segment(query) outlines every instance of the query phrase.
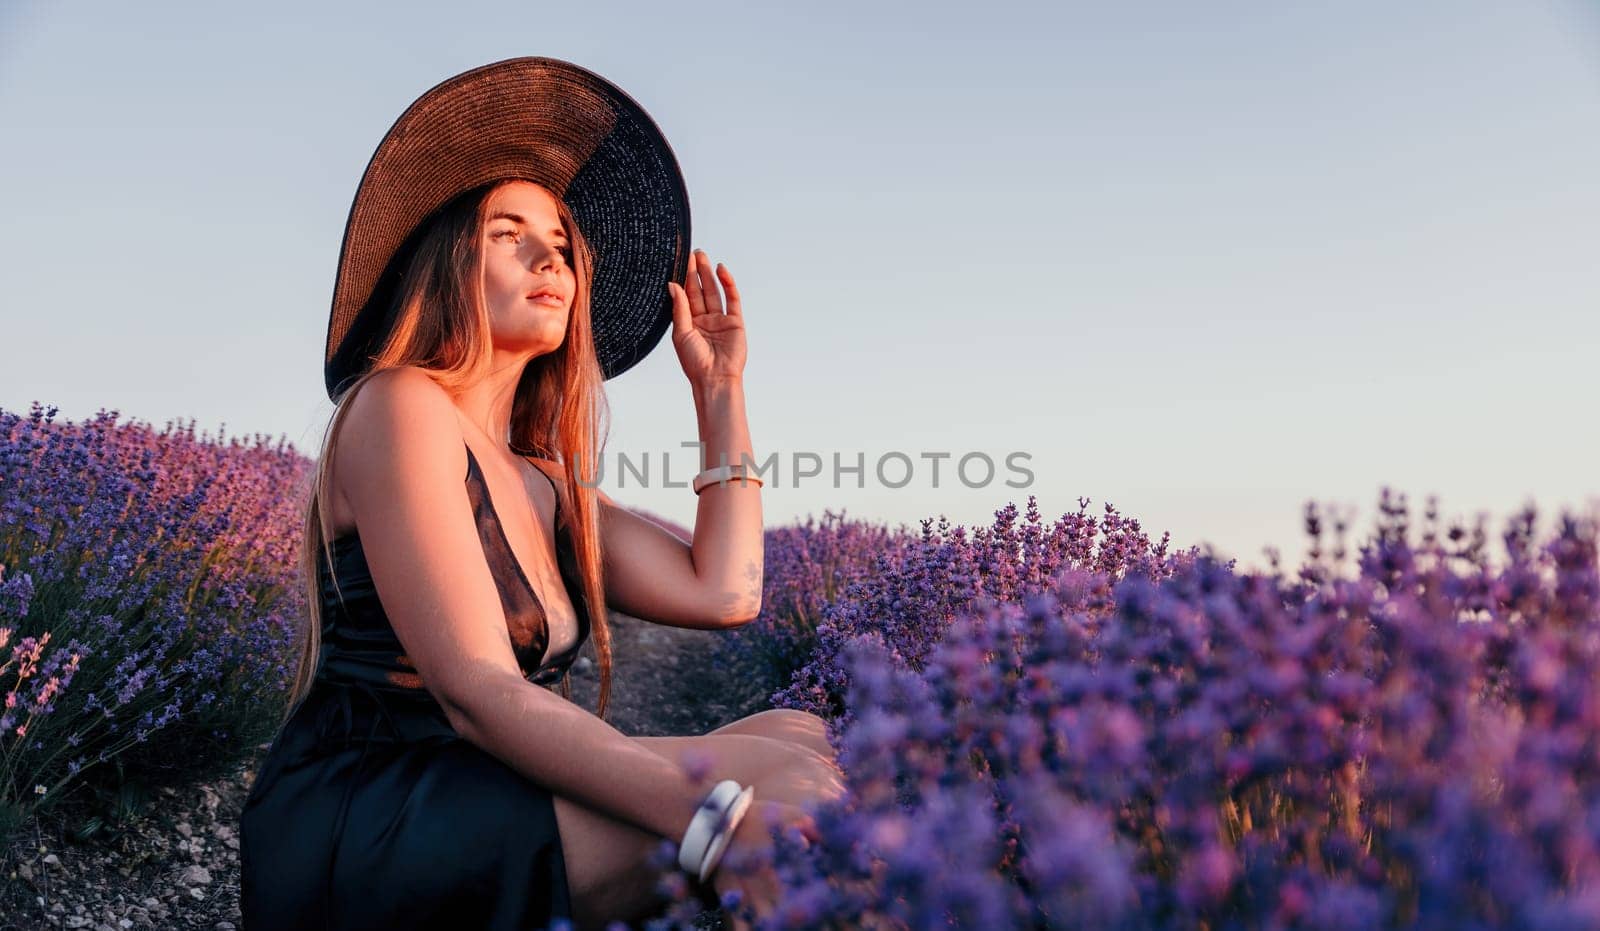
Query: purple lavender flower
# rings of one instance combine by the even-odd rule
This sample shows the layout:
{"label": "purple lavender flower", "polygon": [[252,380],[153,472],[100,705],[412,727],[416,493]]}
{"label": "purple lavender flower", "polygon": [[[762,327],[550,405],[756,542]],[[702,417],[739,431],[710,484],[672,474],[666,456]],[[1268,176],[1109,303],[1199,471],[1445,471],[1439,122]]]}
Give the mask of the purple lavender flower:
{"label": "purple lavender flower", "polygon": [[[144,424],[119,424],[116,412],[102,411],[82,424],[56,424],[54,409],[35,404],[27,417],[0,410],[0,632],[0,646],[14,640],[11,665],[0,669],[0,693],[14,697],[5,713],[8,737],[31,738],[4,749],[0,785],[60,784],[94,770],[83,762],[116,758],[156,782],[188,780],[227,766],[271,732],[291,667],[292,628],[277,621],[280,608],[299,612],[295,560],[303,500],[284,489],[300,489],[310,463],[286,446],[195,438],[192,426],[157,433]],[[27,810],[33,799],[0,797]]]}
{"label": "purple lavender flower", "polygon": [[994,534],[931,533],[874,577],[860,578],[823,610],[816,656],[781,698],[834,716],[848,796],[814,813],[821,839],[805,848],[779,843],[773,853],[786,894],[768,928],[856,927],[875,916],[915,928],[967,922],[986,927],[1590,927],[1600,905],[1600,767],[1600,591],[1594,521],[1564,517],[1549,541],[1536,541],[1531,514],[1518,515],[1505,535],[1507,562],[1490,566],[1481,527],[1439,529],[1431,501],[1421,545],[1411,543],[1405,501],[1384,491],[1376,534],[1359,548],[1349,575],[1342,535],[1330,559],[1321,549],[1293,575],[1241,575],[1210,557],[1142,559],[1129,521],[1116,520],[1120,543],[1094,554],[1078,534],[1052,549],[1044,532],[1019,535],[1033,551],[1062,554],[1046,573],[993,547]]}

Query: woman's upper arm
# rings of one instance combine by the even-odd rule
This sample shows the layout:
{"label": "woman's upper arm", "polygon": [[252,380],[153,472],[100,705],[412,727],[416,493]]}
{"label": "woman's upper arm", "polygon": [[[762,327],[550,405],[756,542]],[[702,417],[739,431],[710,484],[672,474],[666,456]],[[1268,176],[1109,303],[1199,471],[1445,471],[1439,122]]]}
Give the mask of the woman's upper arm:
{"label": "woman's upper arm", "polygon": [[481,546],[465,483],[467,457],[453,405],[444,390],[418,369],[400,368],[380,374],[364,385],[352,403],[336,442],[336,466],[343,495],[353,511],[364,552],[378,596],[404,650],[425,685],[455,722],[466,720],[475,687],[509,676],[524,678],[513,652],[498,591]]}

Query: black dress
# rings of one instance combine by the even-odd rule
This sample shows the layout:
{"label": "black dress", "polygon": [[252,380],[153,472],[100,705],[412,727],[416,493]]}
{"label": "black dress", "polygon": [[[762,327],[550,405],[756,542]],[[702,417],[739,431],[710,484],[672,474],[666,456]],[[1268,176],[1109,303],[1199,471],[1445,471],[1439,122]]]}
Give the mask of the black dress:
{"label": "black dress", "polygon": [[[242,931],[293,929],[537,929],[572,911],[552,793],[457,734],[412,668],[377,597],[358,537],[354,531],[331,542],[339,591],[319,564],[323,614],[322,649],[314,685],[270,746],[244,804],[240,822]],[[557,494],[556,548],[561,576],[578,615],[578,638],[570,648],[541,666],[549,636],[543,608],[511,550],[470,446],[466,480],[482,546],[497,584],[518,663],[532,681],[548,687],[566,671],[591,632],[579,576]]]}

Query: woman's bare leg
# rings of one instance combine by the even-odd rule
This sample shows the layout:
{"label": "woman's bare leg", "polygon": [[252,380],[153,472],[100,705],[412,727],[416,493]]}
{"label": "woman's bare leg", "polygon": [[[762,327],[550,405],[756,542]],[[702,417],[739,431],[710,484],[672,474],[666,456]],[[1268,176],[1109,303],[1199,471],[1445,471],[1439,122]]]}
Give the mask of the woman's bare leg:
{"label": "woman's bare leg", "polygon": [[[659,912],[665,903],[656,897],[653,884],[658,875],[647,862],[662,838],[557,795],[555,809],[578,928],[602,928],[609,920],[633,920]],[[632,738],[662,756],[683,763],[685,751],[701,754],[710,764],[707,787],[722,779],[733,779],[745,785],[755,785],[755,797],[803,805],[839,797],[845,788],[830,754],[826,759],[812,749],[782,740],[750,734],[716,732],[702,736]]]}
{"label": "woman's bare leg", "polygon": [[811,748],[831,760],[836,759],[836,754],[827,737],[828,726],[822,718],[814,714],[796,709],[779,708],[759,712],[713,730],[709,734],[744,733],[784,740]]}

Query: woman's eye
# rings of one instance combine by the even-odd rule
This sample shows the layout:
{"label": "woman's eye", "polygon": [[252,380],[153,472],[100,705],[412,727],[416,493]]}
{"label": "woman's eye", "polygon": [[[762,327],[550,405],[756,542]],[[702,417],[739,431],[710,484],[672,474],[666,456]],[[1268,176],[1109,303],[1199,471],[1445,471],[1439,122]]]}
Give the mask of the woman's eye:
{"label": "woman's eye", "polygon": [[[503,229],[492,233],[491,238],[497,239],[504,236],[513,237],[514,241],[520,241],[520,232],[514,229]],[[573,247],[567,244],[563,244],[556,247],[557,251],[562,255],[570,262],[573,257]]]}

